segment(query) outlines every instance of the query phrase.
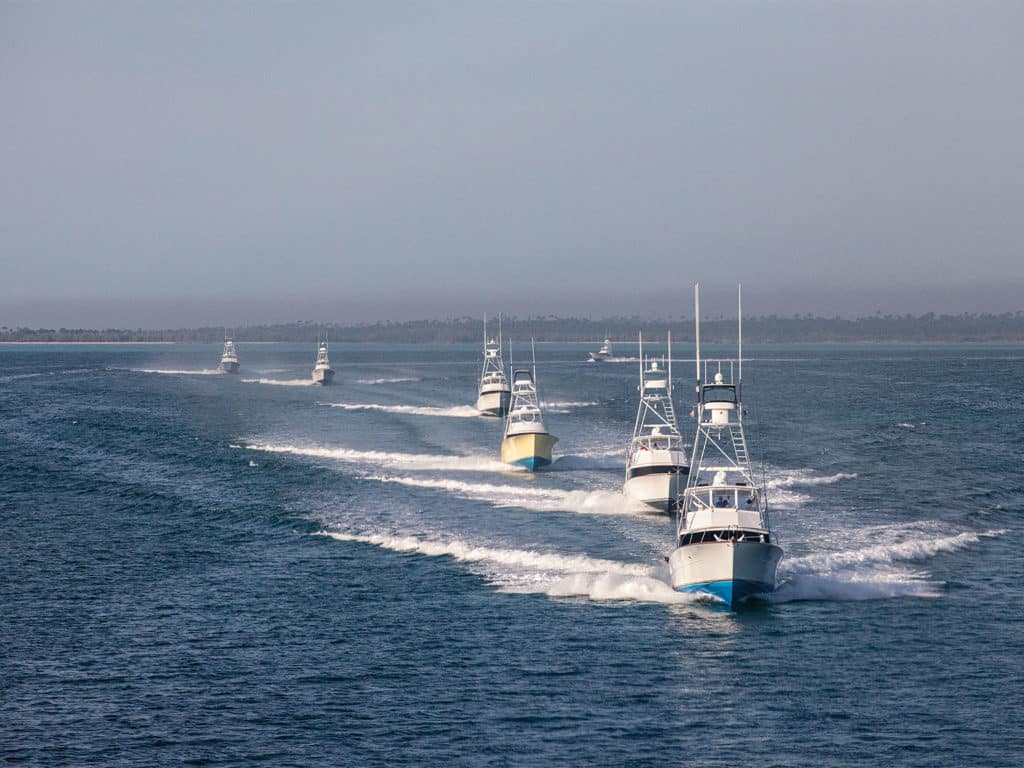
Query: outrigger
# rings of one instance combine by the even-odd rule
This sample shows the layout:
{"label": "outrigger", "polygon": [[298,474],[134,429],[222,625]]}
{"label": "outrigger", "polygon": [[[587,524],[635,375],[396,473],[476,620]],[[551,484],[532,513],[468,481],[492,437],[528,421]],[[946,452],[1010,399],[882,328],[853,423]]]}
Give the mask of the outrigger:
{"label": "outrigger", "polygon": [[[771,533],[765,488],[753,477],[743,425],[742,388],[742,305],[739,292],[738,359],[700,360],[699,288],[698,284],[695,288],[697,403],[696,408],[697,430],[693,448],[693,459],[677,522],[676,547],[668,558],[673,588],[682,592],[695,592],[711,596],[732,607],[752,597],[774,591],[777,566],[784,554]],[[712,380],[708,384],[708,371],[714,371]]]}

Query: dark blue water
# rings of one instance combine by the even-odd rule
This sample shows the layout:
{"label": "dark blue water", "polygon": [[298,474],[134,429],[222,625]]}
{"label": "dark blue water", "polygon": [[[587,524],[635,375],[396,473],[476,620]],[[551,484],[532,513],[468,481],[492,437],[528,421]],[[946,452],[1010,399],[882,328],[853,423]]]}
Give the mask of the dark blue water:
{"label": "dark blue water", "polygon": [[[621,504],[622,461],[635,407],[635,363],[585,364],[581,347],[542,346],[539,381],[558,443],[553,471],[529,478],[497,466],[499,425],[471,416],[479,351],[468,347],[334,346],[337,389],[307,387],[313,346],[241,345],[243,376],[202,375],[217,363],[217,347],[167,347],[0,346],[0,749],[7,762],[40,765],[509,765],[1018,766],[1024,763],[1022,495],[1024,491],[1024,348],[987,346],[759,347],[745,371],[752,451],[765,462],[776,533],[786,552],[776,601],[733,613],[686,601],[666,586],[663,562],[674,537],[667,519],[630,514]],[[688,412],[689,384],[678,388],[680,414]],[[690,368],[677,364],[676,380],[687,383]]]}

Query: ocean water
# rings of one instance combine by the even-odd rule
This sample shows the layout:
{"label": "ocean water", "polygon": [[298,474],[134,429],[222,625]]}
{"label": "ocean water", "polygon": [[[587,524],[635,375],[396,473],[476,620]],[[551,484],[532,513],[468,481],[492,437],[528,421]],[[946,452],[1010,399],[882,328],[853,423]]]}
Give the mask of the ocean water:
{"label": "ocean water", "polygon": [[[242,375],[215,375],[219,347],[201,346],[0,346],[0,751],[7,763],[32,765],[511,766],[529,765],[1014,766],[1024,765],[1024,556],[1024,395],[1024,349],[1020,346],[750,346],[745,385],[751,451],[764,465],[776,535],[786,552],[774,601],[732,612],[693,602],[668,588],[664,563],[674,536],[668,518],[630,513],[620,499],[624,454],[636,407],[636,362],[586,364],[581,346],[540,345],[538,371],[550,429],[560,438],[552,471],[530,476],[499,465],[500,423],[472,414],[480,350],[469,346],[332,345],[338,387],[306,387],[314,346],[240,344]],[[691,366],[680,361],[675,367],[678,414],[690,411]]]}

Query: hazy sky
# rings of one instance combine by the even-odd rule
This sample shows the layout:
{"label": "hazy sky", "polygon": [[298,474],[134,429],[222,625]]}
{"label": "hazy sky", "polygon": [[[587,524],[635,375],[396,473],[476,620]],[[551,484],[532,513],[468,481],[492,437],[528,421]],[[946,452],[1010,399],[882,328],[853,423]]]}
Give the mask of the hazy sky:
{"label": "hazy sky", "polygon": [[377,0],[360,3],[209,2],[143,3],[3,2],[0,6],[0,324],[160,326],[304,319],[345,321],[494,312],[676,315],[688,312],[691,282],[723,287],[742,280],[749,312],[998,311],[1024,309],[1024,3],[1019,0],[725,0],[393,3]]}

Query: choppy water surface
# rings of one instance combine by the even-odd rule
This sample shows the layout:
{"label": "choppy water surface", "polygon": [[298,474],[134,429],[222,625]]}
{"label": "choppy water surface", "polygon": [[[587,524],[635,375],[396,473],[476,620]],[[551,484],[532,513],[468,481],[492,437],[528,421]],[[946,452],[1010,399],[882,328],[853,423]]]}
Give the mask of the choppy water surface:
{"label": "choppy water surface", "polygon": [[[620,499],[624,452],[636,405],[636,363],[586,364],[580,347],[541,345],[538,366],[550,429],[560,438],[552,471],[533,476],[507,470],[497,460],[501,425],[472,413],[479,360],[475,347],[333,346],[338,387],[307,387],[313,347],[241,344],[242,375],[213,375],[220,348],[205,346],[0,346],[0,674],[0,749],[7,761],[42,765],[179,764],[355,765],[797,765],[1018,766],[1024,758],[1022,494],[1024,490],[1024,348],[987,346],[754,347],[745,374],[752,452],[764,460],[777,536],[786,553],[774,602],[732,613],[695,603],[669,589],[663,558],[673,543],[668,519],[631,514]],[[690,365],[676,364],[678,413],[689,412]]]}

